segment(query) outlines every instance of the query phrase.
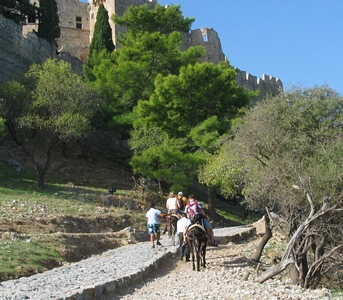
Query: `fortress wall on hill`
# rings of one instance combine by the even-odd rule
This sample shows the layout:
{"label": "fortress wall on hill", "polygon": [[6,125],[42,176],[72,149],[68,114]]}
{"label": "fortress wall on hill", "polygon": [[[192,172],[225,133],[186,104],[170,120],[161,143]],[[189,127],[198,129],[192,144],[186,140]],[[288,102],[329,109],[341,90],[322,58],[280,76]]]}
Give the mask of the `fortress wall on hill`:
{"label": "fortress wall on hill", "polygon": [[34,62],[40,63],[53,55],[54,51],[50,45],[46,40],[38,38],[34,32],[28,33],[26,38],[22,36],[21,27],[11,20],[6,19],[0,13],[0,65],[1,69],[0,76],[0,82],[12,79],[15,74],[29,69],[30,65]]}
{"label": "fortress wall on hill", "polygon": [[[184,51],[190,47],[200,45],[206,49],[206,52],[201,60],[204,62],[212,62],[216,64],[226,60],[226,57],[222,50],[220,39],[217,32],[211,28],[202,28],[193,30],[188,33],[183,34],[183,42],[180,49]],[[264,74],[259,78],[244,71],[238,71],[236,77],[236,81],[239,86],[242,86],[252,91],[260,90],[259,95],[252,101],[257,101],[262,99],[268,95],[276,95],[283,91],[283,85],[280,79]]]}
{"label": "fortress wall on hill", "polygon": [[55,49],[44,39],[39,38],[34,32],[28,32],[26,37],[22,36],[21,26],[17,25],[14,21],[5,18],[0,13],[0,82],[7,81],[13,79],[16,74],[26,72],[33,63],[42,63],[48,58],[56,58],[65,60],[71,63],[73,70],[80,75],[82,71],[82,64],[80,60],[67,53],[56,54]]}
{"label": "fortress wall on hill", "polygon": [[236,77],[237,85],[242,86],[252,91],[260,90],[259,96],[254,99],[255,102],[262,99],[269,95],[276,95],[283,91],[283,85],[280,79],[278,78],[263,74],[261,79],[257,77],[250,74],[244,71],[238,71]]}
{"label": "fortress wall on hill", "polygon": [[[88,49],[90,41],[92,37],[98,7],[92,4],[93,0],[89,0],[89,3],[82,3],[77,0],[59,0],[58,4],[61,29],[61,37],[58,41],[59,50],[59,54],[57,55],[54,48],[46,41],[37,37],[35,33],[29,31],[36,28],[37,24],[24,25],[24,38],[21,27],[0,15],[0,82],[12,79],[16,73],[21,72],[22,73],[27,71],[32,63],[40,63],[44,61],[49,57],[56,57],[70,62],[75,72],[81,75],[82,71],[82,61],[86,61],[88,54]],[[216,64],[227,59],[222,50],[221,42],[217,32],[212,28],[202,28],[193,30],[183,34],[183,42],[180,49],[184,51],[192,46],[201,45],[207,50],[201,60],[205,62],[212,62]],[[260,90],[259,96],[253,100],[257,101],[271,94],[275,95],[283,91],[283,86],[280,79],[263,74],[261,79],[244,71],[238,71],[236,78],[237,84],[253,91]],[[123,15],[129,5],[136,5],[147,4],[150,9],[156,5],[157,0],[106,0],[105,6],[109,13],[109,18],[114,14]],[[111,20],[113,41],[120,32],[125,32],[125,29],[120,26],[115,26]],[[82,23],[81,28],[77,28],[77,17]]]}

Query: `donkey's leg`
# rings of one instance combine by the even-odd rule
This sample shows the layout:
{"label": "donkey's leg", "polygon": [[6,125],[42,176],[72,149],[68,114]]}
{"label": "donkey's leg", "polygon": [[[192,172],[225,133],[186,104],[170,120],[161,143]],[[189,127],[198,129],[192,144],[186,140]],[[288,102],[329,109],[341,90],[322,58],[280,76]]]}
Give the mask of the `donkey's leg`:
{"label": "donkey's leg", "polygon": [[195,265],[195,255],[197,254],[193,253],[197,251],[196,250],[195,240],[194,237],[191,241],[191,245],[192,261],[193,271],[195,271],[196,270]]}
{"label": "donkey's leg", "polygon": [[172,234],[172,245],[175,246],[175,242],[176,228],[175,224],[172,224],[171,228]]}
{"label": "donkey's leg", "polygon": [[202,264],[205,269],[206,267],[206,247],[207,241],[205,241],[202,246]]}
{"label": "donkey's leg", "polygon": [[200,271],[201,257],[201,244],[198,239],[198,237],[196,237],[195,240],[196,257],[197,265],[197,271]]}

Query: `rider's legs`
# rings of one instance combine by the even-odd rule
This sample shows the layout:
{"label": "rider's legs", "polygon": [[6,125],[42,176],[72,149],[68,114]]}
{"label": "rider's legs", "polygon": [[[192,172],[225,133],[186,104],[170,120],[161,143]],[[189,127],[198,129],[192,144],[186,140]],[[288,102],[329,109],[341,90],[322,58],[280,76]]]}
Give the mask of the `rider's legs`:
{"label": "rider's legs", "polygon": [[211,245],[214,245],[215,244],[213,231],[212,227],[210,223],[207,219],[203,219],[203,223],[207,233],[210,239]]}
{"label": "rider's legs", "polygon": [[183,234],[182,232],[178,232],[179,243],[180,255],[180,260],[183,260],[184,254],[183,239]]}

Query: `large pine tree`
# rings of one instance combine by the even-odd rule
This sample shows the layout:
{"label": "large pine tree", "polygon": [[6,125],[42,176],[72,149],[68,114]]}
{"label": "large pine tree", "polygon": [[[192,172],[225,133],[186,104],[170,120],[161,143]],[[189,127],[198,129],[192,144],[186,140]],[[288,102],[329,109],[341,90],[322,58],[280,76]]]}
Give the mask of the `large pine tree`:
{"label": "large pine tree", "polygon": [[60,32],[59,21],[58,10],[56,0],[39,0],[39,19],[38,32],[38,36],[47,40],[50,44],[54,44],[56,39],[60,37]]}
{"label": "large pine tree", "polygon": [[112,38],[112,30],[109,21],[108,11],[106,9],[103,4],[100,4],[99,7],[96,20],[93,37],[89,49],[89,57],[91,57],[94,51],[99,52],[106,50],[111,53],[115,48]]}

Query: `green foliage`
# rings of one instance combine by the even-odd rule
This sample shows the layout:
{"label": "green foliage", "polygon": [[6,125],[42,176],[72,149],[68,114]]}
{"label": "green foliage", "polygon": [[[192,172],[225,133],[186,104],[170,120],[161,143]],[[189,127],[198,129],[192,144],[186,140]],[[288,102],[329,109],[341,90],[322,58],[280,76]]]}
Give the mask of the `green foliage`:
{"label": "green foliage", "polygon": [[1,137],[5,136],[6,132],[5,123],[5,119],[1,117],[0,118],[0,137]]}
{"label": "green foliage", "polygon": [[237,150],[232,143],[228,143],[207,160],[206,164],[202,165],[199,169],[198,174],[199,182],[211,186],[218,190],[223,195],[227,197],[238,196],[242,195],[243,191],[244,183],[244,174],[245,174],[243,162],[241,158],[241,153],[236,151]]}
{"label": "green foliage", "polygon": [[58,10],[56,0],[39,0],[39,10],[38,8],[39,16],[38,32],[37,35],[41,38],[46,39],[50,44],[54,44],[56,39],[60,37],[60,32],[59,21]]}
{"label": "green foliage", "polygon": [[94,31],[91,43],[89,47],[89,58],[91,58],[94,52],[101,52],[105,49],[108,53],[114,51],[115,47],[112,38],[112,30],[108,20],[109,20],[108,12],[102,3],[100,4],[98,10],[96,21],[94,27]]}
{"label": "green foliage", "polygon": [[147,149],[153,146],[157,146],[162,144],[163,142],[167,137],[166,133],[162,131],[159,127],[150,127],[146,129],[143,128],[133,129],[130,133],[131,138],[129,142],[129,143],[131,150],[133,150],[135,155],[139,155],[142,154],[143,150]]}
{"label": "green foliage", "polygon": [[32,93],[33,103],[32,101],[31,111],[22,118],[23,125],[33,130],[39,128],[47,131],[51,134],[63,140],[67,140],[72,137],[81,137],[83,133],[90,129],[89,119],[94,114],[98,100],[97,96],[93,90],[88,84],[84,82],[80,76],[73,72],[69,63],[62,61],[57,61],[49,59],[42,65],[37,64],[32,66],[25,77],[30,80],[35,87]]}
{"label": "green foliage", "polygon": [[134,155],[130,162],[134,172],[156,180],[166,182],[171,188],[176,190],[186,186],[191,183],[195,174],[194,166],[198,163],[196,155],[191,155],[182,151],[184,147],[182,140],[172,139],[165,137],[161,142],[153,144],[141,151],[140,155]]}
{"label": "green foliage", "polygon": [[161,5],[157,3],[153,10],[148,10],[147,5],[137,6],[130,6],[123,16],[114,15],[113,19],[115,23],[126,27],[129,31],[135,35],[145,32],[150,33],[158,32],[164,35],[168,35],[174,32],[189,32],[191,25],[194,22],[194,18],[184,18],[180,9],[180,5],[161,6]]}
{"label": "green foliage", "polygon": [[15,81],[5,82],[0,85],[0,89],[2,94],[2,105],[0,105],[0,118],[2,118],[4,126],[5,126],[4,130],[11,135],[16,143],[19,144],[21,143],[20,138],[17,137],[16,132],[17,128],[21,128],[21,123],[20,119],[23,114],[28,111],[32,101],[30,93],[23,84]]}
{"label": "green foliage", "polygon": [[[182,17],[181,12],[172,7],[161,7],[152,11],[147,10],[146,6],[129,8],[123,17],[115,17],[115,22],[127,26],[127,31],[125,35],[120,41],[120,47],[116,52],[106,56],[101,54],[89,62],[90,68],[86,73],[87,79],[93,82],[106,102],[102,110],[109,127],[117,130],[132,129],[132,122],[137,116],[131,112],[140,99],[147,100],[155,89],[155,79],[157,75],[177,74],[181,66],[190,63],[195,63],[203,54],[205,50],[201,47],[196,47],[182,53],[179,49],[182,41],[180,31],[170,31],[190,26],[191,21]],[[159,30],[162,26],[169,27],[162,34]],[[139,24],[150,23],[146,30]]]}
{"label": "green foliage", "polygon": [[[277,97],[260,102],[243,117],[243,123],[235,129],[235,138],[227,141],[220,152],[214,157],[207,167],[209,172],[213,172],[215,178],[202,178],[205,183],[211,180],[215,182],[225,191],[224,182],[230,180],[243,187],[247,201],[255,208],[271,207],[276,204],[284,213],[307,203],[306,197],[299,195],[299,191],[292,188],[293,185],[303,186],[305,184],[311,188],[311,194],[315,195],[316,202],[319,206],[324,197],[330,197],[334,203],[343,197],[340,186],[343,176],[343,163],[342,158],[339,154],[342,146],[342,116],[343,102],[341,97],[327,87],[306,90],[294,90]],[[242,172],[230,174],[226,179],[227,173],[215,172],[218,160],[224,161],[226,166],[236,166]]]}
{"label": "green foliage", "polygon": [[[134,122],[135,128],[146,130],[157,127],[171,140],[177,140],[178,150],[184,155],[173,158],[173,165],[178,166],[177,171],[181,174],[187,174],[190,180],[194,179],[198,167],[205,162],[209,154],[215,151],[220,136],[231,131],[231,121],[242,113],[241,108],[248,106],[251,93],[236,85],[234,69],[226,63],[215,65],[208,63],[198,63],[181,67],[179,75],[157,76],[155,83],[156,89],[147,102],[140,100],[134,111],[137,117]],[[149,172],[147,175],[146,158],[147,153],[143,150],[141,154],[134,154],[132,161],[135,171],[140,172],[146,176],[154,176],[158,173]],[[166,161],[161,159],[158,164],[151,164],[150,168],[161,170],[165,168],[170,168],[170,164],[163,165]],[[159,146],[154,148],[155,157],[163,156],[165,149]],[[178,179],[175,175],[173,179],[169,179],[174,183],[182,183],[182,181],[176,182]],[[137,167],[141,162],[144,167]],[[150,153],[152,149],[145,149]],[[158,179],[162,177],[150,177]],[[165,175],[164,181],[168,177]]]}
{"label": "green foliage", "polygon": [[[72,138],[78,138],[84,136],[90,129],[90,118],[95,113],[100,102],[98,96],[90,86],[83,81],[81,77],[73,72],[69,63],[62,61],[58,61],[49,59],[42,65],[35,64],[31,66],[30,70],[25,74],[25,82],[21,83],[15,82],[5,83],[2,87],[4,93],[2,97],[3,104],[0,111],[0,116],[6,120],[5,124],[9,133],[20,149],[29,157],[36,168],[39,187],[44,187],[44,178],[51,163],[53,151],[59,141],[67,141]],[[45,156],[42,161],[39,150],[41,145],[44,145],[45,152]]]}
{"label": "green foliage", "polygon": [[0,3],[0,14],[2,14],[5,18],[10,19],[17,23],[18,24],[24,24],[28,15],[35,15],[35,11],[36,9],[35,5],[31,4],[29,0],[2,0]]}
{"label": "green foliage", "polygon": [[189,136],[196,146],[208,152],[212,152],[212,148],[215,144],[217,141],[219,137],[219,132],[221,125],[217,115],[213,115],[215,116],[210,117],[203,122],[198,126],[192,128],[189,134]]}
{"label": "green foliage", "polygon": [[53,245],[45,244],[39,241],[34,241],[29,238],[26,239],[9,239],[11,240],[1,239],[0,242],[0,255],[1,277],[6,279],[6,277],[11,278],[12,274],[17,272],[18,266],[24,266],[29,270],[36,270],[37,272],[41,272],[46,271],[46,267],[44,266],[47,261],[55,261],[56,268],[63,260],[61,256],[54,248],[57,248],[57,245]]}
{"label": "green foliage", "polygon": [[98,89],[106,102],[100,112],[111,129],[126,130],[133,128],[130,145],[134,155],[131,161],[134,171],[138,174],[166,182],[171,185],[186,183],[194,179],[197,166],[205,162],[208,154],[216,149],[216,143],[220,136],[231,130],[231,121],[241,115],[244,107],[249,105],[252,93],[236,85],[236,72],[226,61],[217,65],[198,62],[205,52],[203,47],[192,47],[183,52],[179,50],[183,40],[181,34],[189,31],[193,19],[183,17],[179,6],[164,7],[157,4],[153,10],[148,10],[146,5],[130,7],[123,17],[114,16],[115,23],[127,27],[127,32],[119,39],[120,47],[116,52],[109,55],[101,54],[91,61],[92,67],[86,76]]}
{"label": "green foliage", "polygon": [[[211,124],[208,129],[218,131],[219,135],[230,130],[230,120],[239,114],[239,108],[249,105],[250,94],[244,88],[236,86],[235,77],[235,70],[225,62],[218,65],[210,63],[198,63],[181,67],[179,75],[158,76],[155,83],[156,87],[155,91],[148,101],[139,101],[137,108],[137,113],[138,117],[134,124],[136,126],[146,127],[155,125],[160,127],[171,136],[178,137],[183,137],[187,136],[191,129],[200,126],[205,127]],[[216,122],[210,121],[201,126],[202,123],[213,116],[217,118]]]}

